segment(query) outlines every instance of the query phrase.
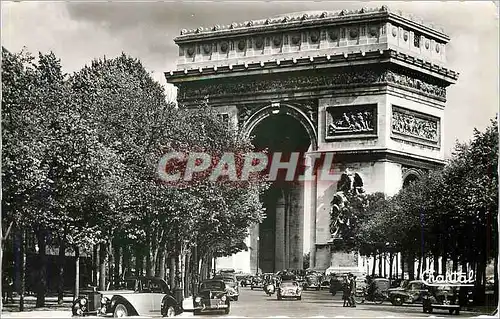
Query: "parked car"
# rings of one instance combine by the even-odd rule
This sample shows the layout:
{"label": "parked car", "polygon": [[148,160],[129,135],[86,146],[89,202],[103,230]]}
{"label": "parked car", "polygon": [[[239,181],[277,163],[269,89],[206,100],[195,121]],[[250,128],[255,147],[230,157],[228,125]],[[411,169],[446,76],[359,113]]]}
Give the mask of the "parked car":
{"label": "parked car", "polygon": [[277,290],[277,298],[278,300],[282,300],[284,298],[294,298],[298,300],[301,300],[302,290],[302,288],[297,281],[293,280],[289,280],[291,281],[285,281],[281,282]]}
{"label": "parked car", "polygon": [[73,302],[72,309],[73,316],[96,315],[112,315],[115,317],[138,316],[160,314],[167,317],[172,317],[183,312],[182,304],[176,300],[165,281],[161,278],[147,277],[131,277],[120,282],[117,289],[108,291],[95,291],[85,296],[81,296]]}
{"label": "parked car", "polygon": [[432,313],[434,309],[448,310],[450,315],[454,313],[457,315],[460,313],[459,294],[458,288],[454,287],[446,286],[442,286],[438,287],[429,287],[428,291],[424,293],[422,298],[423,312],[426,313]]}
{"label": "parked car", "polygon": [[194,299],[193,298],[194,315],[199,315],[205,312],[222,311],[226,314],[229,314],[230,310],[230,299],[228,296],[226,288],[226,284],[223,280],[215,279],[209,279],[201,282],[198,288],[198,292]]}
{"label": "parked car", "polygon": [[422,302],[423,293],[427,293],[428,288],[423,281],[419,280],[414,280],[410,281],[406,287],[390,288],[388,296],[392,304],[398,306],[403,305],[403,303],[415,303]]}
{"label": "parked car", "polygon": [[231,300],[238,301],[239,297],[239,285],[235,275],[223,274],[225,275],[218,275],[213,278],[214,279],[220,280],[224,282],[226,287],[227,295]]}
{"label": "parked car", "polygon": [[263,276],[257,275],[252,278],[251,286],[251,290],[254,290],[256,288],[261,288],[261,290],[264,286],[264,281],[262,277]]}

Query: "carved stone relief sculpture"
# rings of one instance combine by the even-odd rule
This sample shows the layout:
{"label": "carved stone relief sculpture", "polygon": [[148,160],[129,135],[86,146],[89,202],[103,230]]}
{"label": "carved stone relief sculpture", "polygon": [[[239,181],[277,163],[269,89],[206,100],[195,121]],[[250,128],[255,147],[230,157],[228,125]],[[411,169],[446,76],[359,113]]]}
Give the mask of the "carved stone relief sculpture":
{"label": "carved stone relief sculpture", "polygon": [[254,81],[217,82],[209,84],[179,84],[180,90],[178,96],[181,99],[208,95],[212,96],[221,95],[246,94],[250,92],[261,92],[270,91],[314,89],[322,87],[344,86],[348,85],[353,86],[360,84],[388,83],[407,88],[432,96],[442,98],[446,98],[446,88],[438,85],[425,82],[422,80],[413,78],[409,76],[391,71],[361,70],[353,71],[333,73],[326,75],[311,75],[297,76],[279,79],[266,79]]}
{"label": "carved stone relief sculpture", "polygon": [[338,135],[344,135],[373,134],[375,133],[375,125],[374,106],[368,107],[361,107],[354,106],[350,107],[331,107],[327,108],[327,128],[326,137],[334,137]]}
{"label": "carved stone relief sculpture", "polygon": [[394,109],[392,115],[392,132],[394,133],[425,140],[436,144],[439,142],[438,119],[419,117],[418,115],[408,112],[404,112],[398,109]]}

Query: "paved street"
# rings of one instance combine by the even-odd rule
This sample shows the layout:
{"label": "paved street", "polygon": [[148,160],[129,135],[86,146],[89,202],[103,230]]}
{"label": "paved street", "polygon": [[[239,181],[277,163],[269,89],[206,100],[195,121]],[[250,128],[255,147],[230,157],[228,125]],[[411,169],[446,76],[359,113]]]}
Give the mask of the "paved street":
{"label": "paved street", "polygon": [[[421,305],[411,305],[399,307],[393,306],[388,302],[378,305],[371,303],[360,304],[355,308],[347,308],[343,307],[340,293],[334,297],[329,294],[327,290],[319,291],[304,291],[301,301],[291,300],[286,300],[278,301],[275,295],[269,297],[261,290],[252,290],[249,288],[241,288],[239,301],[232,302],[230,315],[225,315],[216,313],[204,315],[199,317],[268,317],[280,318],[291,317],[364,317],[371,318],[376,317],[380,318],[397,317],[440,317],[447,318],[458,317],[454,315],[452,317],[446,312],[438,310],[431,315],[423,313]],[[32,311],[24,313],[2,313],[2,317],[9,318],[38,317],[53,318],[67,318],[71,316],[69,310],[63,311]],[[462,311],[460,317],[478,316],[478,313]],[[186,311],[179,317],[194,317],[192,312]],[[184,304],[186,308],[189,303]]]}

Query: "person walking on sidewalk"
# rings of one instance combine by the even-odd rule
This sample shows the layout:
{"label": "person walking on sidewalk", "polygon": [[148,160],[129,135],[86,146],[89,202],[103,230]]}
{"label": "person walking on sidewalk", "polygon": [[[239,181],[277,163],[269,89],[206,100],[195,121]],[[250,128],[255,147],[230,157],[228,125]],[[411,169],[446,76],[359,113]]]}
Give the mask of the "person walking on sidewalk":
{"label": "person walking on sidewalk", "polygon": [[349,307],[350,305],[350,286],[349,277],[345,275],[342,285],[343,297],[342,295],[343,301],[343,307]]}
{"label": "person walking on sidewalk", "polygon": [[350,307],[356,307],[355,297],[356,291],[356,277],[351,274],[350,275],[349,284],[350,288],[349,295],[349,301]]}

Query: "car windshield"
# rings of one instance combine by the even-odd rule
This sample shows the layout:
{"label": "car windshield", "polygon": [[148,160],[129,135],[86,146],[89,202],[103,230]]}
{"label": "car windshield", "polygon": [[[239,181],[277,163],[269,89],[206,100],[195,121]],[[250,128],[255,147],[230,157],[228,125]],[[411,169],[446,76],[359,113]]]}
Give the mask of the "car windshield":
{"label": "car windshield", "polygon": [[296,282],[283,282],[281,285],[281,287],[298,287],[298,283]]}
{"label": "car windshield", "polygon": [[136,280],[134,279],[127,279],[129,280],[120,281],[117,287],[118,289],[123,290],[137,290],[138,288],[136,285]]}
{"label": "car windshield", "polygon": [[222,282],[218,281],[209,281],[207,282],[202,282],[200,285],[200,290],[223,290],[225,289],[225,285]]}

